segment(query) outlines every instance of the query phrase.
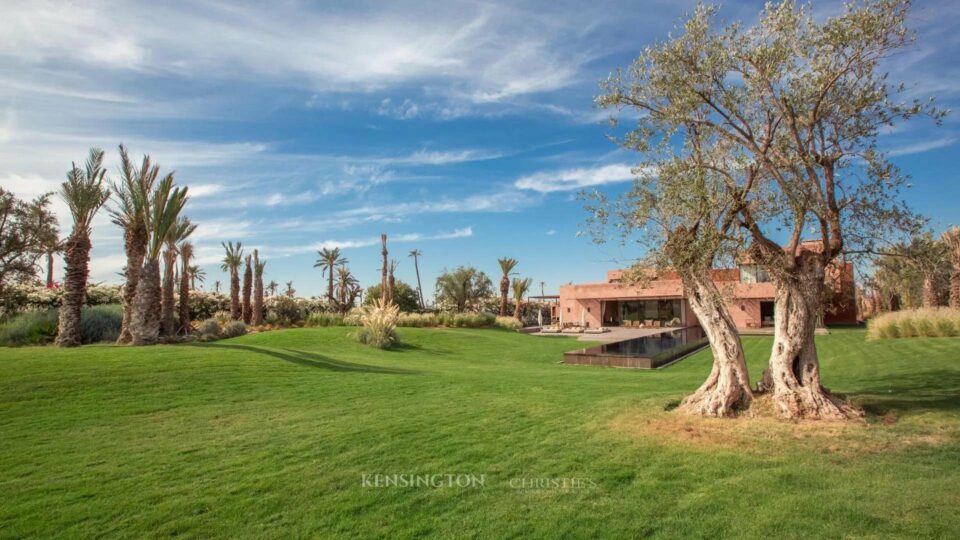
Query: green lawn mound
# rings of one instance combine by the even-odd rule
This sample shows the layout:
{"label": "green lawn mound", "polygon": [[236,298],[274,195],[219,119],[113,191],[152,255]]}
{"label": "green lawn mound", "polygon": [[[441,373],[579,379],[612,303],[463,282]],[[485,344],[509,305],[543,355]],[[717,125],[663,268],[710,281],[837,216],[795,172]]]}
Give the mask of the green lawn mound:
{"label": "green lawn mound", "polygon": [[[402,328],[400,348],[381,351],[354,342],[347,327],[273,331],[214,343],[142,348],[89,346],[67,351],[47,346],[0,350],[0,530],[3,536],[140,536],[505,537],[784,537],[949,537],[960,529],[960,435],[960,338],[866,341],[864,331],[840,329],[818,339],[826,386],[849,397],[871,413],[864,422],[791,424],[768,419],[709,420],[678,417],[665,409],[701,384],[710,368],[709,351],[702,351],[664,370],[640,371],[561,365],[562,352],[583,346],[569,338],[547,339],[496,330]],[[771,343],[769,337],[744,338],[753,378],[759,376]],[[457,486],[458,478],[481,479],[481,485]]]}

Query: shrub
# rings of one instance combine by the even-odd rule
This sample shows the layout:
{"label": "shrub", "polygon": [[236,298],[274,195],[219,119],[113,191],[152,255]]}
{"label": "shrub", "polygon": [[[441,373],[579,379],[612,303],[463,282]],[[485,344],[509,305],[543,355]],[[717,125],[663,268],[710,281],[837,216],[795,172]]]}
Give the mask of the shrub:
{"label": "shrub", "polygon": [[0,345],[9,346],[38,345],[52,342],[57,335],[58,313],[56,309],[47,309],[40,311],[31,311],[15,316],[0,326]]}
{"label": "shrub", "polygon": [[219,335],[221,331],[221,324],[215,319],[211,318],[205,320],[200,323],[197,329],[201,336],[213,336],[215,337]]}
{"label": "shrub", "polygon": [[81,329],[82,340],[84,344],[104,342],[115,342],[119,336],[122,324],[122,306],[117,304],[86,307],[82,312]]}
{"label": "shrub", "polygon": [[[43,310],[26,312],[18,315],[0,326],[0,345],[8,346],[41,345],[51,343],[55,340],[58,329],[58,309],[45,309]],[[120,332],[122,317],[122,308],[118,305],[98,305],[84,308],[81,321],[81,340],[85,344],[116,340]]]}
{"label": "shrub", "polygon": [[201,320],[208,319],[215,316],[218,312],[229,312],[230,303],[227,295],[212,292],[198,291],[190,291],[189,300],[189,310],[191,320]]}
{"label": "shrub", "polygon": [[241,336],[247,333],[247,326],[241,321],[231,321],[223,326],[222,333],[224,338],[231,338]]}
{"label": "shrub", "polygon": [[266,302],[266,308],[268,312],[274,314],[277,320],[277,324],[284,326],[290,326],[300,324],[306,315],[306,311],[301,305],[297,298],[285,296],[275,296],[269,298]]}
{"label": "shrub", "polygon": [[352,308],[344,317],[344,324],[348,326],[362,326],[362,321],[361,319],[362,315],[362,308]]}
{"label": "shrub", "polygon": [[945,308],[907,310],[882,314],[871,319],[868,324],[868,339],[888,339],[918,337],[954,337],[960,335],[960,310]]}
{"label": "shrub", "polygon": [[304,325],[308,327],[317,327],[340,326],[344,325],[344,317],[336,313],[316,312],[308,315],[304,321]]}
{"label": "shrub", "polygon": [[495,322],[495,326],[505,329],[510,330],[517,330],[523,327],[523,324],[514,317],[496,317]]}
{"label": "shrub", "polygon": [[357,339],[362,343],[383,349],[388,348],[399,342],[396,333],[396,327],[399,316],[399,307],[393,304],[384,304],[380,299],[375,304],[362,306],[360,318],[363,326],[357,333]]}
{"label": "shrub", "polygon": [[433,327],[438,326],[438,320],[436,315],[431,313],[401,313],[396,326],[405,327]]}

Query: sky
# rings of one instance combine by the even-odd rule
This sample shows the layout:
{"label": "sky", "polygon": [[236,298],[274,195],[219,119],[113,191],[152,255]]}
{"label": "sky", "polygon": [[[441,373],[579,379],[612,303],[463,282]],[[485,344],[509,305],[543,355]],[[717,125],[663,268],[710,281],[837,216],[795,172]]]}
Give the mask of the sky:
{"label": "sky", "polygon": [[[299,295],[323,295],[326,282],[313,266],[318,248],[339,247],[364,287],[379,282],[379,235],[386,232],[399,279],[415,283],[411,249],[421,250],[420,273],[428,297],[441,270],[472,264],[496,278],[499,256],[519,259],[518,275],[533,278],[535,293],[555,294],[563,283],[602,281],[606,270],[624,265],[641,254],[640,246],[613,242],[599,247],[578,234],[587,216],[577,191],[596,188],[612,196],[628,190],[638,156],[618,149],[608,138],[607,112],[592,107],[599,80],[634,60],[644,47],[664,38],[694,3],[677,1],[339,2],[111,2],[4,1],[0,23],[0,185],[26,198],[57,189],[72,161],[83,162],[90,147],[105,148],[111,177],[117,178],[117,145],[123,142],[137,159],[147,153],[191,192],[185,212],[198,226],[193,238],[209,289],[225,276],[219,269],[223,241],[239,241],[267,260],[265,280],[292,281]],[[905,198],[939,229],[960,222],[960,184],[955,173],[960,117],[952,113],[940,127],[920,118],[885,132],[878,143],[913,180]],[[935,96],[940,106],[955,109],[960,99],[959,2],[917,1],[910,18],[918,43],[885,61],[892,80],[905,81],[907,97]],[[124,262],[121,232],[101,210],[93,226],[92,281],[117,282]],[[761,2],[723,2],[722,18],[753,23]],[[816,1],[813,8],[819,16],[838,11],[840,3]],[[64,235],[69,231],[69,215],[63,202],[55,202]]]}

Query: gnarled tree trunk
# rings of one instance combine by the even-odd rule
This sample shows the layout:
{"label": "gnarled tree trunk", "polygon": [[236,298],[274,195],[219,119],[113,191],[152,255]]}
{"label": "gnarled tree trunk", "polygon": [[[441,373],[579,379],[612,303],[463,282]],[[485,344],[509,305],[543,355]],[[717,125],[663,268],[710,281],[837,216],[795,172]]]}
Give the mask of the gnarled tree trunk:
{"label": "gnarled tree trunk", "polygon": [[81,323],[83,306],[85,302],[87,281],[89,272],[89,254],[91,247],[91,243],[87,235],[77,235],[70,238],[65,246],[64,253],[66,261],[66,269],[63,287],[63,296],[58,321],[58,333],[56,343],[62,347],[72,347],[81,345],[82,341]]}
{"label": "gnarled tree trunk", "polygon": [[787,419],[843,419],[861,416],[862,412],[854,408],[838,397],[833,395],[821,385],[818,356],[814,338],[823,296],[824,282],[824,265],[820,253],[804,252],[799,255],[796,269],[773,276],[776,288],[775,305],[775,326],[774,343],[768,368],[760,385],[762,391],[772,390],[772,397],[778,416]]}
{"label": "gnarled tree trunk", "polygon": [[161,336],[173,336],[176,332],[174,317],[174,291],[175,287],[173,274],[176,254],[173,250],[168,249],[163,252],[164,266],[164,271],[162,285],[161,308]]}
{"label": "gnarled tree trunk", "polygon": [[158,259],[146,259],[140,273],[140,277],[135,297],[130,327],[133,345],[152,345],[158,342],[160,327],[159,311],[157,307],[160,301],[161,294],[160,277],[160,265]]}
{"label": "gnarled tree trunk", "polygon": [[125,281],[122,291],[123,312],[120,335],[117,340],[117,344],[126,344],[132,342],[132,335],[129,329],[133,311],[134,301],[141,271],[146,252],[147,235],[145,229],[141,228],[127,234],[125,239],[126,265],[124,272],[125,276]]}
{"label": "gnarled tree trunk", "polygon": [[753,399],[745,357],[738,331],[730,315],[725,301],[713,281],[707,276],[688,275],[683,277],[686,295],[692,309],[698,318],[709,341],[713,355],[713,365],[709,376],[695,393],[685,398],[678,409],[683,414],[714,417],[733,416],[749,407]]}

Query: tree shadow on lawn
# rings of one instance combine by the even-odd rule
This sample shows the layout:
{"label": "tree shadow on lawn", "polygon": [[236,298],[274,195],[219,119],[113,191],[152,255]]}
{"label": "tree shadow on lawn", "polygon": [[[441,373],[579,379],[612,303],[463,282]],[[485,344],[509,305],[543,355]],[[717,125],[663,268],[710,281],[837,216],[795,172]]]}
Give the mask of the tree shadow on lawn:
{"label": "tree shadow on lawn", "polygon": [[918,412],[926,410],[936,410],[950,412],[960,412],[960,371],[946,370],[926,370],[909,374],[900,374],[886,378],[861,381],[864,386],[847,394],[872,414],[884,415],[892,410],[907,412]]}
{"label": "tree shadow on lawn", "polygon": [[248,345],[232,344],[193,344],[192,346],[207,348],[218,348],[247,351],[269,356],[301,366],[317,368],[341,372],[354,372],[405,375],[417,374],[417,372],[409,370],[353,363],[331,359],[320,354],[304,351],[289,349],[278,350]]}

